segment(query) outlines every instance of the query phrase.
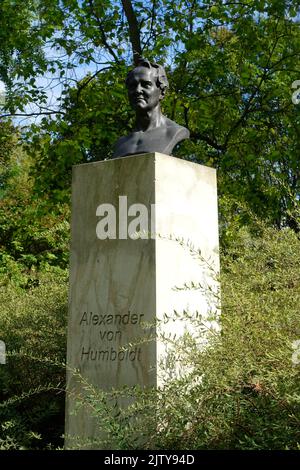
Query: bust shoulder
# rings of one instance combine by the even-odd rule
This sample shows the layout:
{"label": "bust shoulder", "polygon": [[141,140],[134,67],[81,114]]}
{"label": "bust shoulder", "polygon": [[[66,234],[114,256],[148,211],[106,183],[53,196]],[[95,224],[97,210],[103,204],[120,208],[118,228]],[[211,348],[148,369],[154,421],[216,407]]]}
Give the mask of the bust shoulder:
{"label": "bust shoulder", "polygon": [[164,117],[164,125],[169,128],[178,128],[185,129],[184,127],[173,121],[165,116]]}
{"label": "bust shoulder", "polygon": [[164,151],[168,154],[170,154],[175,146],[176,145],[181,141],[189,138],[190,134],[189,130],[186,128],[167,118],[165,118],[165,124],[164,124],[166,131],[166,136],[168,144],[167,145]]}

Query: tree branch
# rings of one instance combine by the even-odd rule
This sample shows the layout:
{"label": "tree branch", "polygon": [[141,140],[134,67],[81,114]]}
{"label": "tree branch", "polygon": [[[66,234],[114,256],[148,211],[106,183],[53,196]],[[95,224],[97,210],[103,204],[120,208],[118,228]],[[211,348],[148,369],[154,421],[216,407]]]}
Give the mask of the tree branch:
{"label": "tree branch", "polygon": [[137,18],[131,2],[130,0],[121,0],[128,23],[129,31],[129,35],[133,53],[133,60],[134,64],[137,64],[139,58],[141,57],[142,53],[140,34],[140,30],[138,24]]}
{"label": "tree branch", "polygon": [[28,117],[34,116],[47,115],[58,114],[65,115],[66,113],[62,111],[57,110],[55,111],[43,111],[27,113],[12,113],[2,114],[1,113],[0,118],[11,117],[19,116]]}
{"label": "tree branch", "polygon": [[117,55],[113,49],[108,42],[106,36],[104,28],[102,23],[99,18],[94,9],[93,2],[92,0],[89,0],[89,4],[91,11],[95,18],[101,35],[102,42],[104,46],[108,51],[114,59],[117,64],[121,63]]}
{"label": "tree branch", "polygon": [[79,98],[79,96],[82,91],[96,76],[102,72],[111,68],[111,66],[108,66],[101,69],[100,69],[93,74],[84,81],[83,80],[79,86],[78,85],[77,92],[77,102]]}
{"label": "tree branch", "polygon": [[226,148],[227,146],[230,138],[232,134],[242,123],[251,109],[252,103],[261,87],[265,79],[267,78],[268,74],[268,70],[271,60],[272,57],[280,37],[276,37],[268,58],[268,60],[260,80],[258,84],[254,89],[246,104],[243,112],[240,117],[235,123],[230,130],[227,135],[224,144]]}
{"label": "tree branch", "polygon": [[208,136],[200,132],[191,132],[191,139],[198,139],[205,142],[216,150],[220,151],[225,152],[227,148],[225,145],[221,144],[219,144]]}
{"label": "tree branch", "polygon": [[151,37],[153,33],[154,23],[156,15],[156,0],[153,0],[152,10],[151,14],[151,18],[150,33],[150,37]]}

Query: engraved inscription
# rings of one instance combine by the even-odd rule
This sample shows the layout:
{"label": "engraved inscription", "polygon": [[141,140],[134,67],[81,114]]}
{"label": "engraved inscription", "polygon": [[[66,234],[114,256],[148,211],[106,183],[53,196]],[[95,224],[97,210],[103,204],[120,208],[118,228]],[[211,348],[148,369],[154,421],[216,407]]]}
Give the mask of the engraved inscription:
{"label": "engraved inscription", "polygon": [[[125,314],[101,314],[93,312],[85,312],[82,313],[79,323],[80,327],[85,328],[99,328],[99,348],[83,345],[81,348],[80,359],[81,362],[86,361],[140,361],[142,352],[141,348],[137,346],[126,348],[126,344],[122,344],[122,331],[125,330],[126,326],[135,325],[139,326],[143,320],[144,314],[137,314],[129,311]],[[113,345],[109,345],[106,343],[112,343]]]}

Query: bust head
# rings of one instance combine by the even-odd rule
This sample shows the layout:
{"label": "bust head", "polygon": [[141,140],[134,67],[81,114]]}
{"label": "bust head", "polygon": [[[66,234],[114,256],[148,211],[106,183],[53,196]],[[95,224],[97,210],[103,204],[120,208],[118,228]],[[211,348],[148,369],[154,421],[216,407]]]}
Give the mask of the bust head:
{"label": "bust head", "polygon": [[137,65],[128,73],[125,81],[128,92],[129,101],[133,109],[142,112],[148,112],[155,108],[164,97],[167,89],[169,85],[165,70],[162,66],[145,59],[140,59]]}
{"label": "bust head", "polygon": [[134,131],[128,135],[119,138],[115,145],[113,158],[129,155],[158,152],[170,155],[173,149],[180,141],[189,137],[189,131],[185,128],[172,121],[162,114],[160,106],[160,101],[164,98],[168,85],[168,80],[164,68],[160,65],[145,59],[140,59],[136,66],[127,74],[126,83],[129,101],[136,114],[136,126]]}

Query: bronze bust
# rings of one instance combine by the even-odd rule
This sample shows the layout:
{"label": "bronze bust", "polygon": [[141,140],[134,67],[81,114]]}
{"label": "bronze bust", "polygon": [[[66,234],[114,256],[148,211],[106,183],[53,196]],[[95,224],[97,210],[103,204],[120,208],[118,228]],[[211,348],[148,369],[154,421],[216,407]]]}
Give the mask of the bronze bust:
{"label": "bronze bust", "polygon": [[189,131],[184,127],[179,125],[162,114],[160,106],[160,102],[164,97],[168,86],[168,82],[164,68],[156,63],[151,63],[145,59],[140,59],[136,67],[127,74],[126,83],[128,94],[130,104],[136,113],[136,125],[135,129],[131,134],[119,138],[115,145],[113,157],[114,158],[143,153],[159,152],[165,154],[170,155],[175,145],[184,139],[189,138]]}

